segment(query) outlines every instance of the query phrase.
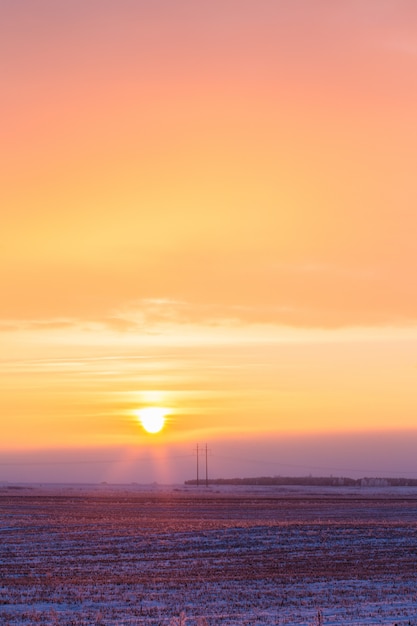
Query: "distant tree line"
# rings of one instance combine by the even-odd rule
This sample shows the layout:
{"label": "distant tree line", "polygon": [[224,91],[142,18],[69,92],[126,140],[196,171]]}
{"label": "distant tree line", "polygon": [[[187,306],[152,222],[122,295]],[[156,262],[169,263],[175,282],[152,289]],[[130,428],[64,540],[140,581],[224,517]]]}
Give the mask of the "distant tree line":
{"label": "distant tree line", "polygon": [[[263,477],[237,478],[220,478],[207,480],[209,485],[245,485],[249,486],[258,485],[264,486],[273,485],[278,485],[283,486],[287,485],[312,486],[376,486],[388,486],[395,487],[408,486],[417,487],[417,479],[407,478],[369,478],[367,477],[355,479],[347,477],[316,477],[312,476],[296,477],[284,477],[280,476],[268,477]],[[197,485],[198,483],[196,479],[186,480],[185,485]],[[203,483],[200,478],[199,484]]]}

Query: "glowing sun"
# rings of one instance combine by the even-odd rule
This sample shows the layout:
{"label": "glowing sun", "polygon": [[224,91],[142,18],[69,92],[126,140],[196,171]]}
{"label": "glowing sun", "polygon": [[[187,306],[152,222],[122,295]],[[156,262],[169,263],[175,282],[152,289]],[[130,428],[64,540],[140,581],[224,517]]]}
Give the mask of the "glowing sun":
{"label": "glowing sun", "polygon": [[165,420],[168,410],[164,408],[160,407],[146,407],[136,411],[143,428],[147,432],[153,434],[157,433],[161,431],[165,424]]}

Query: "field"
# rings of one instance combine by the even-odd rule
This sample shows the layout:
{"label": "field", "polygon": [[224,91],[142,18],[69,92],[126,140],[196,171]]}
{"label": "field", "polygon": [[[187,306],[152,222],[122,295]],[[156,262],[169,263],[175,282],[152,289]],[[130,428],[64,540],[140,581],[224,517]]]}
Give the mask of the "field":
{"label": "field", "polygon": [[417,490],[351,489],[220,488],[152,487],[60,487],[16,488],[4,485],[0,490],[0,624],[125,625],[138,624],[161,625],[279,625],[319,626],[386,624],[417,625]]}

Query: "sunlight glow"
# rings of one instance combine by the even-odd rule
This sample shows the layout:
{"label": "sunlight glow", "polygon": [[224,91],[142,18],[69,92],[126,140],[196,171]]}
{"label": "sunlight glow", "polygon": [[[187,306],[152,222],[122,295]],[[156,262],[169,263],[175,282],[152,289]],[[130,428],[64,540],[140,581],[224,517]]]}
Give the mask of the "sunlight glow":
{"label": "sunlight glow", "polygon": [[147,433],[154,434],[160,432],[163,428],[165,424],[166,415],[168,414],[168,410],[166,408],[158,407],[146,407],[135,412],[140,420],[142,426]]}

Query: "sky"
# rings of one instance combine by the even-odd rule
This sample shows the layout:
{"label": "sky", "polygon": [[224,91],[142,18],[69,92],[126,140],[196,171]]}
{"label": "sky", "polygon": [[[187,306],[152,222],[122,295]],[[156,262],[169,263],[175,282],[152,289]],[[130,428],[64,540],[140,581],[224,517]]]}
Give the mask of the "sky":
{"label": "sky", "polygon": [[[241,0],[0,0],[0,289],[0,481],[96,481],[179,482],[196,476],[196,446],[208,446],[211,477],[279,475],[417,476],[417,297],[416,278],[417,187],[414,180],[417,152],[417,4],[412,0]],[[153,406],[165,410],[164,430],[152,435],[142,428],[139,411]]]}

